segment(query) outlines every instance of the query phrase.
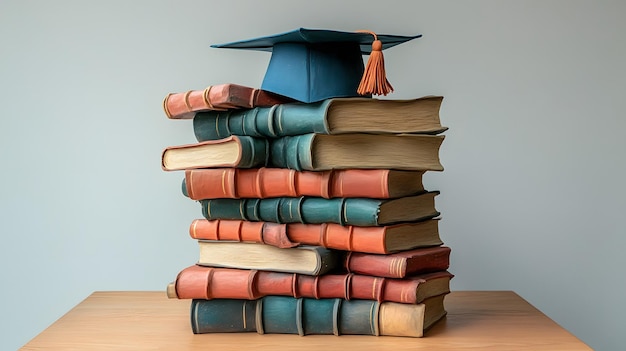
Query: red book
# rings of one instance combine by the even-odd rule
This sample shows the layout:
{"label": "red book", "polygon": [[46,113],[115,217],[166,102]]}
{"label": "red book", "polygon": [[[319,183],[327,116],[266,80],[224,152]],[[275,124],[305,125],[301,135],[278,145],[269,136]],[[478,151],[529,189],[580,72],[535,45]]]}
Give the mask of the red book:
{"label": "red book", "polygon": [[195,265],[183,269],[177,276],[175,281],[169,284],[167,289],[168,297],[182,299],[244,299],[253,300],[270,295],[314,298],[319,299],[326,298],[359,299],[415,304],[422,302],[426,298],[448,293],[450,289],[450,281],[454,276],[446,271],[442,271],[412,276],[405,279],[397,279],[351,274],[326,274],[318,276],[313,276],[289,273],[228,268],[203,267]]}
{"label": "red book", "polygon": [[282,224],[267,222],[258,222],[239,220],[216,220],[196,219],[190,224],[189,233],[192,238],[200,240],[218,240],[262,243],[283,248],[292,247],[302,244],[340,250],[384,254],[412,249],[418,247],[431,247],[443,244],[440,238],[438,228],[439,219],[432,219],[416,222],[409,222],[385,226],[373,226],[369,227],[355,226],[344,226],[333,223],[311,224],[296,223]]}
{"label": "red book", "polygon": [[263,90],[235,84],[219,84],[221,85],[210,86],[203,90],[192,90],[185,92],[168,94],[163,101],[163,109],[169,119],[192,119],[197,112],[215,110],[224,110],[242,108],[265,107],[293,101],[291,99],[274,94]]}
{"label": "red book", "polygon": [[352,273],[384,277],[397,278],[402,278],[417,274],[439,271],[448,269],[451,249],[445,246],[421,248],[385,255],[354,252],[348,252],[344,261],[344,266],[347,271]]}
{"label": "red book", "polygon": [[261,198],[310,196],[328,198],[341,197],[394,198],[412,195],[425,191],[422,181],[423,171],[405,171],[385,169],[347,169],[323,171],[299,171],[283,168],[268,168],[262,167],[249,169],[227,168],[201,169],[189,170],[185,172],[183,191],[185,195],[194,200],[222,198]]}

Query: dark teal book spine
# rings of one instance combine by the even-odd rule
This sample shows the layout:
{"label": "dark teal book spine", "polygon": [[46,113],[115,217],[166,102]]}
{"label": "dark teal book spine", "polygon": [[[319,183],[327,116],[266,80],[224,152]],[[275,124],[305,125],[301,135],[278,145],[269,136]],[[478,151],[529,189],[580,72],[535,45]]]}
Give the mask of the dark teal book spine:
{"label": "dark teal book spine", "polygon": [[256,332],[260,334],[334,335],[379,335],[378,320],[379,302],[371,300],[316,299],[310,298],[296,298],[284,296],[268,296],[255,300],[228,300],[224,299],[202,300],[193,300],[191,310],[192,331],[197,334],[228,332]]}
{"label": "dark teal book spine", "polygon": [[325,100],[320,102],[309,104],[295,103],[275,105],[271,107],[258,107],[250,109],[246,109],[223,111],[210,111],[197,113],[193,120],[193,128],[197,141],[203,141],[220,139],[232,135],[236,135],[271,138],[312,133],[320,133],[327,134],[329,131],[326,119],[327,110],[331,100]]}
{"label": "dark teal book spine", "polygon": [[240,168],[245,168],[262,167],[268,165],[270,153],[270,145],[267,139],[244,136],[239,136],[241,148],[241,159],[237,167]]}
{"label": "dark teal book spine", "polygon": [[310,224],[335,223],[343,225],[366,226],[379,226],[378,215],[382,200],[366,198],[335,198],[329,199],[313,197],[298,197],[292,198],[242,199],[228,199],[224,198],[200,200],[202,208],[202,215],[209,220],[222,219],[256,221],[263,221],[279,223],[306,223]]}
{"label": "dark teal book spine", "polygon": [[316,170],[313,164],[312,147],[313,141],[316,134],[302,134],[304,135],[293,136],[289,136],[271,140],[270,145],[270,155],[269,162],[272,167],[293,169],[298,171],[309,170]]}
{"label": "dark teal book spine", "polygon": [[192,300],[191,307],[191,324],[193,333],[197,334],[210,333],[219,333],[253,332],[257,331],[256,318],[257,300],[215,299],[213,303],[204,303],[205,300]]}

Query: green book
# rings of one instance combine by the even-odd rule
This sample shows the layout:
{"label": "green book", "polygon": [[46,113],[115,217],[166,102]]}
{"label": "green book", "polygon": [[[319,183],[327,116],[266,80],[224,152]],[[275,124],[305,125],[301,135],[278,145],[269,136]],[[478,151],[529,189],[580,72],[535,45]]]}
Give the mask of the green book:
{"label": "green book", "polygon": [[435,198],[440,191],[429,191],[417,195],[391,199],[353,198],[335,198],[329,199],[314,197],[295,197],[235,199],[225,198],[199,200],[202,207],[202,215],[209,220],[221,219],[271,222],[280,223],[307,223],[311,224],[334,223],[343,225],[366,226],[379,226],[405,222],[414,222],[435,217],[440,214],[435,207]]}
{"label": "green book", "polygon": [[268,296],[255,300],[223,299],[214,299],[210,300],[194,299],[191,304],[191,320],[192,330],[194,334],[255,332],[262,334],[335,335],[374,335],[422,337],[425,330],[446,315],[443,294],[429,298],[418,304],[404,304],[392,302],[379,302],[372,300],[361,300],[296,298],[284,296]]}
{"label": "green book", "polygon": [[275,105],[271,107],[257,107],[250,109],[231,109],[227,111],[210,111],[197,113],[193,120],[194,133],[198,141],[216,140],[233,135],[274,138],[312,133],[329,134],[358,133],[414,133],[437,134],[446,130],[440,123],[439,113],[442,96],[430,96],[421,98],[404,100],[360,98],[333,98],[314,103],[290,103]]}

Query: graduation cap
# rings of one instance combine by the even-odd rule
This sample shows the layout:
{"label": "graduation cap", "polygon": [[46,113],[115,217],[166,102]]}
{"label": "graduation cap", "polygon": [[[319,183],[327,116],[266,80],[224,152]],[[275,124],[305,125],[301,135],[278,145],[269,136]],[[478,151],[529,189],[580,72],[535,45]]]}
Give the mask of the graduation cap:
{"label": "graduation cap", "polygon": [[[221,44],[210,45],[211,47],[267,51],[272,53],[270,61],[262,84],[261,89],[307,103],[319,101],[329,98],[380,95],[385,95],[394,90],[385,77],[382,50],[386,49],[419,37],[422,35],[407,36],[376,34],[369,31],[345,32],[330,30],[300,28],[289,32],[251,39]],[[370,54],[366,68],[363,63],[363,54]]]}

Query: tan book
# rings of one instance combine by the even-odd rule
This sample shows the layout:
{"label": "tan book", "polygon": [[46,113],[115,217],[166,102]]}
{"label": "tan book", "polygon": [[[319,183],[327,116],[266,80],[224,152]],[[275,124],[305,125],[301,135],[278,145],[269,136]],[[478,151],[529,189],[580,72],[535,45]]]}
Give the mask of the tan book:
{"label": "tan book", "polygon": [[316,246],[300,246],[292,248],[279,248],[274,246],[254,243],[198,240],[199,258],[197,264],[203,266],[248,269],[253,269],[316,275],[323,274],[338,267],[340,263],[340,252]]}

